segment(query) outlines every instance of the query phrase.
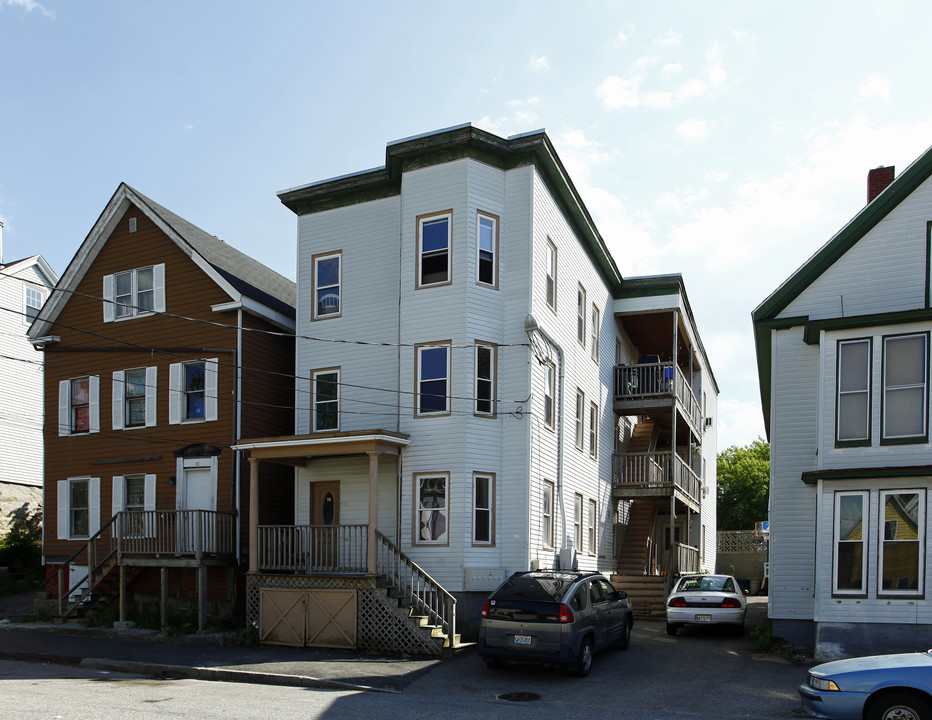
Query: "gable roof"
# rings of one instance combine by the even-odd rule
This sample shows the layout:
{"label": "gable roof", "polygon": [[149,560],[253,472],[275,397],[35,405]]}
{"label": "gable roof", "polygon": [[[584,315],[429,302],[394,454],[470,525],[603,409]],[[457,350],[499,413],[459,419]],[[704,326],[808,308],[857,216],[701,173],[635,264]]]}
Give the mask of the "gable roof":
{"label": "gable roof", "polygon": [[769,438],[770,424],[771,354],[771,329],[808,324],[809,317],[789,318],[779,318],[781,312],[885,217],[932,175],[932,147],[918,158],[880,194],[863,208],[806,262],[786,280],[752,312],[761,396],[766,431]]}
{"label": "gable roof", "polygon": [[262,317],[286,329],[294,330],[296,295],[295,283],[201,229],[150,199],[125,183],[121,183],[70,263],[52,295],[31,328],[29,335],[34,339],[47,335],[70,297],[87,272],[119,221],[130,205],[134,205],[156,225],[220,287],[230,296],[230,303],[223,308],[241,307],[246,311]]}
{"label": "gable roof", "polygon": [[37,272],[44,276],[47,283],[50,287],[55,285],[58,281],[58,276],[47,262],[42,255],[37,254],[31,257],[6,263],[0,263],[0,270],[2,270],[4,275],[14,275],[31,267],[35,267]]}

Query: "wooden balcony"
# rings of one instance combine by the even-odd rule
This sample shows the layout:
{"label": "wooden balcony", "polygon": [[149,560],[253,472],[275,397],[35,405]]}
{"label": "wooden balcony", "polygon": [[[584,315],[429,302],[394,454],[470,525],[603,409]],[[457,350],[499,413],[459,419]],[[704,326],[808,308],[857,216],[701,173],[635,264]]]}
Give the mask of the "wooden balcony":
{"label": "wooden balcony", "polygon": [[698,513],[701,499],[701,480],[686,461],[671,451],[659,452],[620,453],[613,455],[613,495],[617,498],[666,497],[674,496],[692,510]]}
{"label": "wooden balcony", "polygon": [[306,575],[327,574],[365,574],[367,570],[368,540],[368,525],[333,525],[321,526],[304,525],[298,526],[276,525],[272,526],[259,526],[259,549],[258,568],[260,572],[289,573]]}
{"label": "wooden balcony", "polygon": [[615,365],[614,372],[614,411],[624,415],[656,415],[671,411],[674,406],[686,421],[694,436],[701,438],[703,427],[702,408],[682,370],[672,362]]}
{"label": "wooden balcony", "polygon": [[158,510],[153,511],[122,511],[114,518],[111,531],[111,546],[116,555],[118,564],[166,566],[182,565],[196,567],[206,564],[226,564],[235,558],[235,513],[201,510],[182,510],[166,511]]}

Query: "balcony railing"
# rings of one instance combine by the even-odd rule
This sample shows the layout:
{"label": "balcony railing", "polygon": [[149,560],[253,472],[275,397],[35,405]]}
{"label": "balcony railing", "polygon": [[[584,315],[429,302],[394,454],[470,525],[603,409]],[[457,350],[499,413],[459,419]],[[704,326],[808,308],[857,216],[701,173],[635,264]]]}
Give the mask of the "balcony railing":
{"label": "balcony railing", "polygon": [[147,557],[192,556],[198,559],[204,556],[231,557],[235,554],[235,513],[202,510],[157,511],[122,511],[114,519],[111,532],[118,558]]}
{"label": "balcony railing", "polygon": [[618,487],[653,489],[675,487],[698,504],[701,498],[701,480],[683,459],[671,451],[666,452],[622,453],[613,455],[613,484]]}
{"label": "balcony railing", "polygon": [[665,363],[649,363],[615,366],[614,387],[614,394],[616,402],[633,400],[656,399],[675,396],[696,429],[702,430],[702,411],[699,402],[693,393],[687,378],[679,367],[670,361]]}
{"label": "balcony railing", "polygon": [[258,527],[259,571],[306,574],[329,573],[367,573],[368,525],[276,525]]}

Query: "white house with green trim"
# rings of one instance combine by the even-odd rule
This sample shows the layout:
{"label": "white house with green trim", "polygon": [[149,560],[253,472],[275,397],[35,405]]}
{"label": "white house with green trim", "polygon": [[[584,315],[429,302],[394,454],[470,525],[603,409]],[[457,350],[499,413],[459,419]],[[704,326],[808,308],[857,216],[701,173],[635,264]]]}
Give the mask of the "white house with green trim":
{"label": "white house with green trim", "polygon": [[775,633],[793,644],[813,648],[819,658],[932,648],[932,598],[928,567],[930,503],[932,499],[932,449],[929,432],[929,345],[932,328],[932,149],[893,180],[893,168],[871,170],[867,205],[754,311],[753,318],[764,416],[771,447],[769,612]]}

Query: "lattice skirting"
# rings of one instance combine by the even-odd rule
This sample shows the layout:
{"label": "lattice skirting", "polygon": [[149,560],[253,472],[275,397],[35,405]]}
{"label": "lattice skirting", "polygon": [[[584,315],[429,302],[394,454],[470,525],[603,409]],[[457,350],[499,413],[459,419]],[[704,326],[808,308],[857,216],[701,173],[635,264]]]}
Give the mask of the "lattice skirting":
{"label": "lattice skirting", "polygon": [[376,587],[373,577],[310,576],[258,574],[247,575],[246,592],[246,617],[250,626],[258,628],[259,618],[259,592],[261,588],[306,589],[355,589],[357,593],[357,649],[364,650],[439,656],[441,646],[429,636],[429,632],[412,621],[403,609],[381,589]]}

